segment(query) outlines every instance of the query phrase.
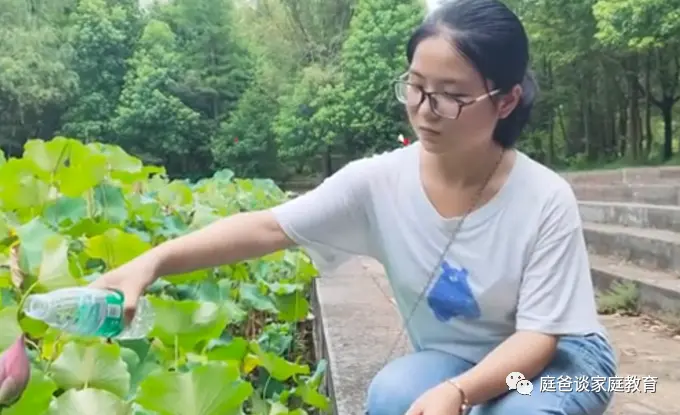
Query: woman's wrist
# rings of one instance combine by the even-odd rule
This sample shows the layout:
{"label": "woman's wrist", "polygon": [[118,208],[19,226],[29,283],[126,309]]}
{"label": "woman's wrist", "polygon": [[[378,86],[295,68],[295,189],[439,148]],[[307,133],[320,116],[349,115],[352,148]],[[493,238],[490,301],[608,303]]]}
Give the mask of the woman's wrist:
{"label": "woman's wrist", "polygon": [[133,260],[136,264],[130,268],[142,273],[141,277],[144,278],[144,284],[147,286],[152,284],[163,275],[162,269],[164,260],[164,255],[166,254],[163,249],[158,249],[161,247],[155,247]]}
{"label": "woman's wrist", "polygon": [[447,383],[452,386],[456,389],[460,396],[460,404],[459,413],[462,415],[468,414],[470,409],[469,401],[466,393],[459,383],[457,382],[455,378],[447,379]]}

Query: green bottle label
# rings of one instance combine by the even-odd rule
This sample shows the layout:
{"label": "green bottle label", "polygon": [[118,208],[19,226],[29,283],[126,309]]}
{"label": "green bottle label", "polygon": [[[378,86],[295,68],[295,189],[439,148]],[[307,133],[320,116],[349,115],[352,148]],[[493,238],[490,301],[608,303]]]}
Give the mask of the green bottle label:
{"label": "green bottle label", "polygon": [[76,323],[81,334],[109,338],[114,337],[122,332],[124,328],[123,306],[124,298],[121,292],[113,291],[105,297],[104,303],[91,299],[87,299],[83,298],[80,302],[76,319]]}

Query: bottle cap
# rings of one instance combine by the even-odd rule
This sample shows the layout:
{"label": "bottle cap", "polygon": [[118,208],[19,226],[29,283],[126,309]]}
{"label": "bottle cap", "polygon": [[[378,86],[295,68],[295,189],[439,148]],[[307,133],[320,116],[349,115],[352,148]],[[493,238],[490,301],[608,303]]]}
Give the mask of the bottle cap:
{"label": "bottle cap", "polygon": [[50,301],[42,296],[34,294],[28,296],[25,300],[23,308],[24,313],[30,317],[36,319],[41,320],[48,316],[50,312]]}

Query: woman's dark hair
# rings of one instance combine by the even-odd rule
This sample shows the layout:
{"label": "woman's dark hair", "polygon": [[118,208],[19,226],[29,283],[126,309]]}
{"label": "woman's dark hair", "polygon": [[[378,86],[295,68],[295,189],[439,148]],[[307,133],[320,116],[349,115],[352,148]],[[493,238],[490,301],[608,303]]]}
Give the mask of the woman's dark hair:
{"label": "woman's dark hair", "polygon": [[517,84],[522,85],[523,93],[517,106],[509,116],[499,121],[492,137],[497,143],[505,148],[510,148],[515,144],[528,120],[538,90],[536,82],[528,67],[529,55],[527,34],[518,17],[505,5],[497,0],[445,0],[444,4],[440,5],[426,17],[424,21],[411,37],[407,46],[407,60],[411,64],[416,47],[420,42],[430,37],[443,34],[450,36],[454,46],[486,80],[490,81],[502,93],[507,93]]}

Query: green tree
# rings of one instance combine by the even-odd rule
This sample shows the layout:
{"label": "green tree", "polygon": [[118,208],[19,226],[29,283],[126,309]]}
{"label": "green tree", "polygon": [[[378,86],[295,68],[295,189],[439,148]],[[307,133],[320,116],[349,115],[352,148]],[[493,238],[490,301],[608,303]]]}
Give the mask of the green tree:
{"label": "green tree", "polygon": [[340,79],[340,75],[331,67],[324,68],[319,65],[313,65],[303,69],[299,80],[295,85],[292,92],[282,98],[281,107],[273,126],[276,135],[279,150],[278,155],[285,164],[292,167],[295,173],[311,173],[316,164],[309,162],[320,155],[324,155],[324,170],[325,176],[331,174],[333,170],[331,157],[334,149],[338,149],[341,143],[337,142],[342,138],[342,126],[331,111],[335,108],[340,97],[338,88]]}
{"label": "green tree", "polygon": [[273,121],[278,111],[278,103],[275,96],[256,80],[242,96],[235,111],[231,113],[229,119],[222,124],[218,133],[212,139],[211,148],[215,163],[215,168],[219,170],[226,168],[233,170],[238,176],[281,178],[282,174],[281,166],[277,157],[277,147],[272,128]]}
{"label": "green tree", "polygon": [[318,156],[324,155],[326,173],[331,172],[330,159],[331,151],[341,151],[334,139],[342,129],[332,122],[338,118],[327,112],[339,98],[337,86],[341,80],[339,73],[340,50],[344,41],[356,0],[341,0],[330,2],[323,0],[262,0],[251,6],[239,8],[239,31],[245,34],[250,54],[258,59],[254,69],[259,85],[280,103],[280,110],[270,128],[274,133],[278,157],[288,169],[280,174],[317,172],[321,163],[317,163]]}
{"label": "green tree", "polygon": [[69,2],[58,1],[28,6],[24,0],[0,0],[0,146],[10,155],[20,154],[22,146],[27,139],[34,137],[51,138],[59,126],[59,119],[72,93],[77,87],[77,78],[70,66],[72,50],[66,39],[60,23],[65,9]]}
{"label": "green tree", "polygon": [[406,68],[405,48],[408,38],[423,18],[424,9],[419,1],[411,0],[359,0],[356,12],[351,22],[348,36],[342,48],[343,87],[340,102],[333,110],[341,116],[347,128],[346,135],[351,141],[354,152],[358,154],[368,151],[381,151],[398,146],[397,135],[408,132],[408,127],[405,121],[403,105],[394,98],[393,82]]}
{"label": "green tree", "polygon": [[111,6],[103,0],[81,0],[75,12],[71,17],[70,42],[74,50],[74,69],[79,78],[79,91],[62,120],[61,134],[87,140],[98,140],[113,141],[111,123],[114,116],[126,73],[126,61],[132,54],[133,41],[137,38],[136,27],[130,20],[133,13],[119,5]]}
{"label": "green tree", "polygon": [[176,36],[177,47],[180,52],[178,59],[184,70],[181,78],[172,86],[176,94],[183,102],[202,114],[204,118],[213,121],[211,128],[216,128],[236,106],[240,97],[247,87],[252,77],[250,73],[252,66],[249,52],[234,29],[235,20],[232,0],[177,0],[157,8],[158,17],[169,24]]}
{"label": "green tree", "polygon": [[[624,52],[630,63],[628,70],[633,88],[644,91],[651,102],[658,107],[661,112],[664,125],[663,160],[672,158],[673,121],[673,108],[680,98],[680,64],[678,57],[680,50],[680,1],[676,0],[598,0],[593,9],[597,22],[598,31],[595,37],[604,44]],[[647,76],[645,86],[639,85],[638,72],[638,64],[646,57],[647,63]],[[651,76],[655,78],[652,83]]]}
{"label": "green tree", "polygon": [[154,20],[147,24],[134,54],[129,63],[130,69],[126,76],[125,83],[113,125],[117,134],[116,143],[150,162],[163,162],[171,175],[200,175],[206,172],[210,159],[206,154],[209,134],[201,120],[200,114],[190,108],[171,92],[169,85],[174,84],[181,75],[174,34],[166,23]]}

